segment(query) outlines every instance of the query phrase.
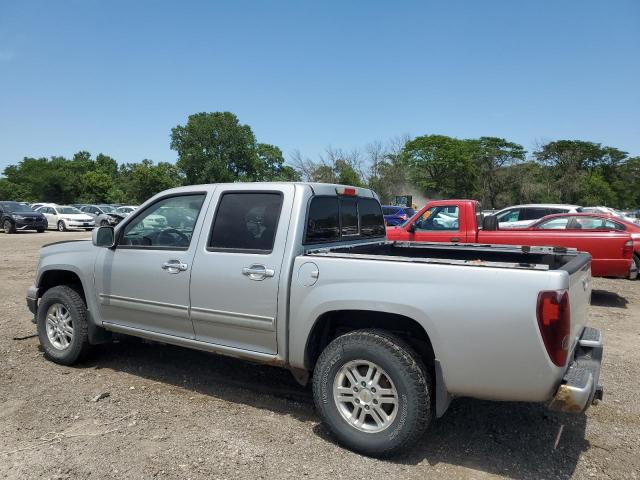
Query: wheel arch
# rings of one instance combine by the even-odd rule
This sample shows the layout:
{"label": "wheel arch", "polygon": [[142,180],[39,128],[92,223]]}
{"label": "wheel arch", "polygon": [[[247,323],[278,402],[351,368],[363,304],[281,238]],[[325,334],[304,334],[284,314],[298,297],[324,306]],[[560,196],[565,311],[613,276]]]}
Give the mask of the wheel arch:
{"label": "wheel arch", "polygon": [[304,364],[307,371],[313,371],[316,362],[325,347],[335,338],[351,331],[363,329],[374,329],[383,330],[398,336],[409,344],[420,357],[430,372],[434,383],[434,402],[436,416],[441,417],[446,412],[452,398],[448,392],[441,363],[437,357],[432,344],[432,338],[420,322],[408,316],[384,311],[355,309],[333,310],[325,312],[317,317],[308,335],[304,353]]}

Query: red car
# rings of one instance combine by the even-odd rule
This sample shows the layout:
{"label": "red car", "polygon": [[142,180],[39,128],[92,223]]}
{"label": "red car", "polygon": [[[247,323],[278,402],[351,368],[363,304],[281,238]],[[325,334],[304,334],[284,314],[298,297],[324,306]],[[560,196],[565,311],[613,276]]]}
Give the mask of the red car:
{"label": "red car", "polygon": [[[622,222],[603,215],[575,213],[552,215],[543,218],[527,228],[500,230],[495,216],[486,217],[483,221],[479,202],[471,200],[443,200],[431,201],[402,226],[387,228],[387,240],[403,241],[502,244],[536,246],[555,246],[573,248],[590,253],[592,257],[592,276],[633,278],[637,276],[638,268],[633,258],[634,252],[634,241],[626,223],[624,229],[618,227]],[[602,224],[586,223],[589,217],[605,219]],[[580,228],[581,223],[573,218],[585,218],[585,228]]]}
{"label": "red car", "polygon": [[640,272],[640,225],[622,219],[613,215],[604,213],[586,213],[555,214],[545,217],[535,224],[531,226],[532,228],[539,224],[544,220],[548,220],[547,227],[560,230],[571,230],[624,231],[629,233],[633,242],[633,259],[636,266]]}

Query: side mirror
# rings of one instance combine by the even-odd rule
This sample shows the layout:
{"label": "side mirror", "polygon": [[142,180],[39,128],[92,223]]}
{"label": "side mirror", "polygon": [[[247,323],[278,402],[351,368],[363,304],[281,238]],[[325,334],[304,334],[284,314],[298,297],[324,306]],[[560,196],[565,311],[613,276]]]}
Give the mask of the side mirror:
{"label": "side mirror", "polygon": [[484,231],[494,231],[498,230],[498,223],[497,216],[493,215],[488,215],[490,216],[486,216],[483,220],[482,226]]}
{"label": "side mirror", "polygon": [[94,246],[101,247],[110,248],[115,245],[115,237],[114,228],[109,226],[100,226],[102,227],[95,228],[92,233],[92,242]]}
{"label": "side mirror", "polygon": [[412,223],[407,226],[407,231],[411,233],[415,233],[416,227],[415,228],[415,223]]}

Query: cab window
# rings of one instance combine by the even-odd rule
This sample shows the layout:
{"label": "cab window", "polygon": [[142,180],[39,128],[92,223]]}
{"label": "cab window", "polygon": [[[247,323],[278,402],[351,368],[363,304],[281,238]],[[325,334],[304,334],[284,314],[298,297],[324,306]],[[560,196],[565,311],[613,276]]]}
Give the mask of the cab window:
{"label": "cab window", "polygon": [[124,228],[118,247],[133,248],[155,248],[185,250],[190,246],[196,221],[205,198],[205,193],[197,194],[174,196],[162,199],[147,208]]}
{"label": "cab window", "polygon": [[455,231],[459,230],[459,207],[455,206],[434,206],[424,212],[414,224],[416,231]]}
{"label": "cab window", "polygon": [[270,253],[273,249],[278,222],[282,206],[283,198],[282,194],[277,192],[254,193],[250,192],[223,193],[219,203],[208,244],[208,249],[212,251],[232,251],[240,253]]}

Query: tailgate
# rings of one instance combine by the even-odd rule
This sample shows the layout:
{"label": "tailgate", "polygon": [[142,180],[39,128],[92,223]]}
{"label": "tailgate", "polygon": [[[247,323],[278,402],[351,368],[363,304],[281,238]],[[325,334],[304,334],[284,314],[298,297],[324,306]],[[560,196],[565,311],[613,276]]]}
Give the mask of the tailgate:
{"label": "tailgate", "polygon": [[579,337],[586,323],[591,297],[591,290],[592,286],[591,277],[591,256],[582,252],[561,269],[568,271],[569,275],[569,294],[571,318],[571,339],[572,341],[570,351],[572,352]]}

